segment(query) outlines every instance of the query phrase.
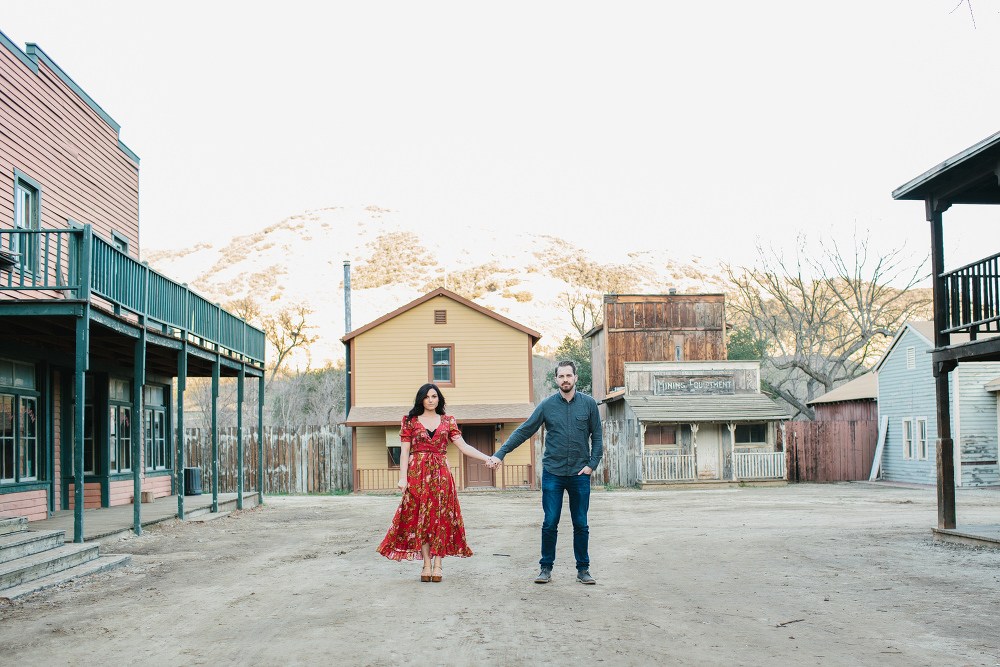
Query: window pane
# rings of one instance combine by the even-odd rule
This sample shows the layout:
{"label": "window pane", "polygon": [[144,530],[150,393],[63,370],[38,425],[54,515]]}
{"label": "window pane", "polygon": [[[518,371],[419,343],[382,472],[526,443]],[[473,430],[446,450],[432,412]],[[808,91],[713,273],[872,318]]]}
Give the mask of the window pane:
{"label": "window pane", "polygon": [[120,471],[127,471],[131,469],[131,409],[122,405],[119,409],[119,426],[118,431],[119,453]]}
{"label": "window pane", "polygon": [[444,347],[446,348],[433,348],[433,365],[450,365],[450,348]]}
{"label": "window pane", "polygon": [[14,480],[15,435],[14,430],[14,403],[15,397],[10,395],[0,395],[0,479],[7,481]]}
{"label": "window pane", "polygon": [[9,361],[0,360],[0,386],[13,386],[13,380],[14,374],[13,367],[13,363]]}
{"label": "window pane", "polygon": [[144,410],[144,431],[143,442],[144,440],[143,455],[144,459],[143,464],[146,469],[155,467],[153,452],[152,414],[152,410]]}
{"label": "window pane", "polygon": [[20,401],[21,406],[19,423],[20,439],[20,453],[21,465],[20,476],[22,480],[30,480],[37,479],[38,475],[37,469],[38,453],[36,399],[32,398],[22,397]]}
{"label": "window pane", "polygon": [[93,405],[86,405],[84,419],[84,474],[96,474],[94,439],[94,427],[95,415]]}
{"label": "window pane", "polygon": [[388,450],[389,457],[391,462],[390,465],[396,467],[400,465],[401,447],[389,447]]}
{"label": "window pane", "polygon": [[13,363],[14,379],[13,386],[31,389],[35,389],[34,366],[30,364]]}
{"label": "window pane", "polygon": [[450,382],[450,367],[446,366],[435,366],[433,375],[434,381],[439,382]]}
{"label": "window pane", "polygon": [[110,467],[112,471],[117,470],[117,425],[118,421],[117,412],[117,406],[111,406],[109,414],[109,439],[108,443],[109,461]]}

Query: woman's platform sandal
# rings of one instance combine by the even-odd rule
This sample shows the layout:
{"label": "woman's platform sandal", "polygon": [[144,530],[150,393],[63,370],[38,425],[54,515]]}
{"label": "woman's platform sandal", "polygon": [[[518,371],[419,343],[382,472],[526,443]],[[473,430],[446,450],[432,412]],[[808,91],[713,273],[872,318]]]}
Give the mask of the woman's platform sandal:
{"label": "woman's platform sandal", "polygon": [[430,566],[425,566],[422,570],[420,578],[420,582],[430,582],[432,579],[432,570]]}
{"label": "woman's platform sandal", "polygon": [[441,582],[443,573],[442,567],[436,565],[433,569],[433,573],[430,581],[437,582]]}

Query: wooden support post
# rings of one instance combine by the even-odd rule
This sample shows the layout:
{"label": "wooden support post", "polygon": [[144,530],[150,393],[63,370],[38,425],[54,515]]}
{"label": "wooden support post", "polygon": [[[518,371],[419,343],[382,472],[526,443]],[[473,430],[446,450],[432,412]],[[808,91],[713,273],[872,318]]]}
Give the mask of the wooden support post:
{"label": "wooden support post", "polygon": [[264,457],[263,434],[263,421],[265,380],[263,371],[258,381],[258,470],[257,481],[258,503],[263,505],[264,475]]}
{"label": "wooden support post", "polygon": [[245,366],[241,364],[238,377],[237,396],[237,457],[238,461],[237,472],[237,509],[243,510],[244,473],[243,420],[244,385],[245,377]]}
{"label": "wooden support post", "polygon": [[218,402],[220,387],[221,359],[217,352],[213,365],[211,393],[211,448],[212,470],[212,513],[218,513],[219,476],[220,472],[219,449]]}
{"label": "wooden support post", "polygon": [[76,321],[75,360],[74,450],[74,543],[83,543],[84,475],[85,391],[85,374],[89,367],[89,336],[91,284],[92,227],[85,223],[82,232],[82,237],[77,246],[77,255],[76,268],[79,272],[78,281],[80,288],[77,297],[84,301],[83,311]]}
{"label": "wooden support post", "polygon": [[[937,434],[937,471],[938,527],[944,529],[954,529],[956,525],[954,462],[954,447],[951,433],[948,374],[954,367],[954,363],[933,361],[933,370],[935,378]],[[934,347],[938,349],[950,345],[950,334],[942,333],[948,326],[948,298],[945,281],[941,276],[944,271],[942,214],[951,204],[928,197],[925,201],[926,216],[931,228],[931,270],[933,282],[934,331]]]}
{"label": "wooden support post", "polygon": [[690,426],[692,434],[692,450],[694,471],[694,478],[696,481],[699,477],[698,473],[697,452],[697,433],[699,429],[699,423],[691,423]]}
{"label": "wooden support post", "polygon": [[735,433],[736,423],[728,423],[727,425],[730,433],[731,455],[731,481],[737,481],[737,471],[735,453]]}
{"label": "wooden support post", "polygon": [[134,352],[134,367],[133,382],[131,435],[133,484],[133,533],[141,536],[141,498],[143,437],[143,390],[145,382],[146,329],[144,316],[139,316],[140,334],[135,343]]}
{"label": "wooden support post", "polygon": [[187,332],[182,332],[183,338],[178,358],[177,399],[177,441],[175,465],[175,469],[178,510],[178,518],[184,521],[184,503],[185,485],[184,474],[185,452],[184,407],[184,395],[186,387],[187,371]]}

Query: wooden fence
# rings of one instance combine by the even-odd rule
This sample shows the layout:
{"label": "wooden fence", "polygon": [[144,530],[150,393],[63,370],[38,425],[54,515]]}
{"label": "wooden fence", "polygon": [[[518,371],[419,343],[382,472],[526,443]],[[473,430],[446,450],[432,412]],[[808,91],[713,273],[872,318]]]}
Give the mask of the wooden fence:
{"label": "wooden fence", "polygon": [[[328,493],[337,490],[352,490],[351,451],[350,429],[341,425],[328,426],[312,426],[286,430],[279,427],[265,427],[263,433],[264,457],[263,493]],[[210,493],[212,481],[211,446],[211,432],[207,429],[185,429],[185,466],[200,468],[203,492]],[[236,428],[221,428],[219,439],[219,492],[236,493],[238,464]],[[256,427],[244,427],[244,490],[256,490],[259,453]]]}
{"label": "wooden fence", "polygon": [[791,421],[784,424],[784,446],[787,452],[788,480],[803,482],[823,482],[868,480],[877,443],[879,424],[875,421],[839,421],[817,422]]}
{"label": "wooden fence", "polygon": [[641,450],[637,422],[632,420],[606,420],[602,423],[604,452],[603,458],[591,479],[594,485],[610,484],[620,487],[633,487],[638,485],[642,479],[641,466]]}

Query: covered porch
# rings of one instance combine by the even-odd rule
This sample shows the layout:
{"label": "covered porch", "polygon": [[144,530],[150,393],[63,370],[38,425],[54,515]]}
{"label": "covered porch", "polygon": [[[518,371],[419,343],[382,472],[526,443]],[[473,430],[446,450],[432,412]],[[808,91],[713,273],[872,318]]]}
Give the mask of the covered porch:
{"label": "covered porch", "polygon": [[[0,482],[0,509],[7,515],[19,515],[26,503],[44,501],[43,516],[73,516],[73,541],[82,542],[87,534],[84,521],[101,521],[104,510],[127,511],[132,515],[132,530],[138,534],[152,506],[137,501],[145,494],[156,497],[171,496],[178,517],[185,518],[184,446],[176,434],[184,432],[185,389],[187,377],[212,377],[212,427],[216,434],[220,377],[232,377],[238,380],[238,425],[242,447],[245,379],[258,380],[257,426],[262,422],[264,333],[95,235],[89,225],[55,230],[0,230],[0,246],[9,260],[0,270],[0,341],[15,377],[0,380],[0,393],[9,398],[8,418],[3,424],[4,467]],[[213,444],[214,473],[208,481],[212,508],[219,508],[217,434]],[[243,507],[242,467],[236,502]]]}
{"label": "covered porch", "polygon": [[[932,357],[936,401],[938,529],[935,533],[939,538],[955,531],[957,526],[957,511],[955,499],[955,443],[952,436],[953,420],[950,405],[950,374],[959,362],[1000,361],[1000,304],[1000,252],[951,270],[945,270],[944,213],[956,205],[998,205],[1000,201],[1000,134],[996,133],[941,163],[893,191],[893,199],[923,201],[925,220],[929,223],[934,312],[934,346]],[[975,540],[976,527],[965,526],[963,532],[967,539]],[[968,334],[968,341],[957,343],[952,341],[952,334]],[[996,546],[991,540],[981,540],[984,545]]]}

